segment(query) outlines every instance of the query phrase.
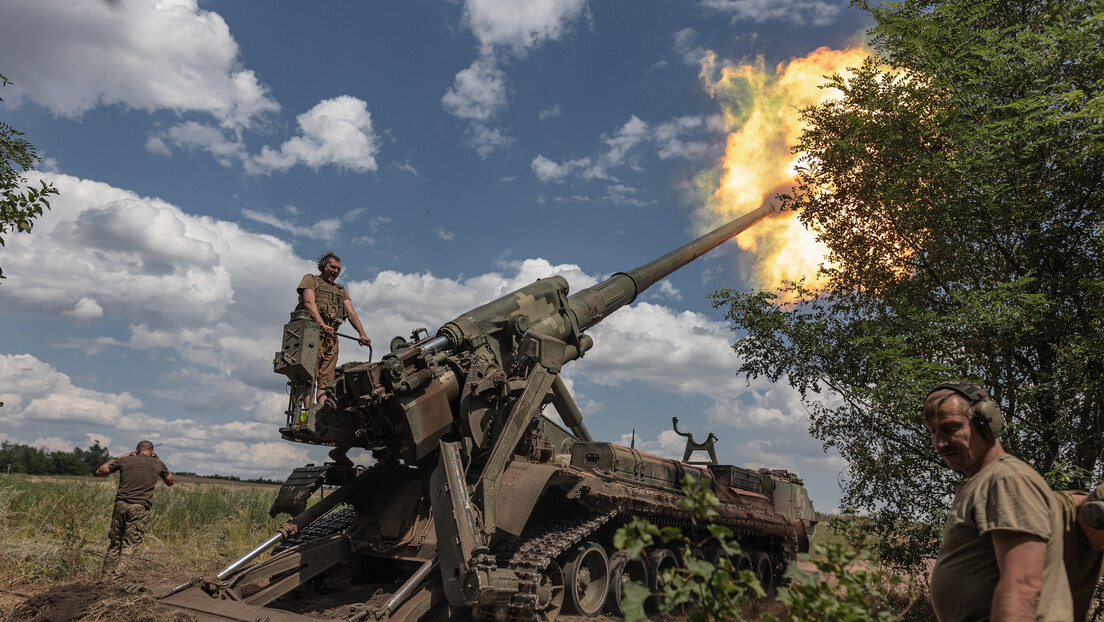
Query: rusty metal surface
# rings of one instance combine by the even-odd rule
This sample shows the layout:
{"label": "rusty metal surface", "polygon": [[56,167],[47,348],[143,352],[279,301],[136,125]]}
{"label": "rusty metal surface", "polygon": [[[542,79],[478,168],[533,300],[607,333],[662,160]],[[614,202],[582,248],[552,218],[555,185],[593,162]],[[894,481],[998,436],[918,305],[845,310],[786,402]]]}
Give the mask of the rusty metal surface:
{"label": "rusty metal surface", "polygon": [[[445,595],[440,578],[438,575],[426,583],[393,613],[388,616],[388,622],[412,622],[436,619],[447,619],[448,613],[445,603]],[[369,621],[374,618],[364,618]],[[432,615],[435,610],[437,615]]]}
{"label": "rusty metal surface", "polygon": [[[600,474],[581,472],[582,479],[571,494],[577,495],[577,500],[585,506],[601,509],[617,506],[622,507],[626,513],[657,519],[666,519],[689,522],[692,514],[678,503],[685,496],[678,492],[622,480],[614,474]],[[710,521],[733,528],[737,532],[752,530],[759,533],[787,538],[797,538],[797,529],[795,525],[799,523],[775,512],[768,505],[764,506],[750,497],[734,497],[727,503],[723,503],[715,509],[718,515]]]}
{"label": "rusty metal surface", "polygon": [[453,427],[453,416],[445,389],[440,382],[434,380],[426,385],[424,391],[416,394],[400,396],[396,398],[404,411],[410,436],[405,441],[404,458],[413,464],[436,450],[438,441]]}
{"label": "rusty metal surface", "polygon": [[161,599],[160,604],[185,611],[195,618],[196,622],[257,622],[264,620],[271,622],[332,622],[288,612],[251,605],[239,601],[215,599],[196,585],[183,591]]}
{"label": "rusty metal surface", "polygon": [[520,461],[514,461],[508,465],[500,480],[499,497],[498,528],[514,536],[520,536],[539,500],[544,494],[552,479],[559,478],[558,486],[565,489],[573,487],[577,480],[569,481],[562,481],[562,477],[568,472],[549,464],[537,464]]}

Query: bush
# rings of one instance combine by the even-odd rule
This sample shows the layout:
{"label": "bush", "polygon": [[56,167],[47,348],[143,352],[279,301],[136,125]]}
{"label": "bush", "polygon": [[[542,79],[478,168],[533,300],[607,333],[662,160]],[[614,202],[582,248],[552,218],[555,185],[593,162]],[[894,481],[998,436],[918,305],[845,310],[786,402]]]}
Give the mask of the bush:
{"label": "bush", "polygon": [[[685,561],[682,567],[666,569],[662,578],[662,593],[654,594],[660,611],[681,611],[687,619],[697,622],[716,620],[742,620],[750,601],[767,596],[753,573],[745,569],[736,578],[731,560],[723,557],[714,565],[694,554],[708,544],[719,547],[730,558],[741,554],[730,529],[709,522],[717,515],[718,500],[706,482],[686,478],[681,485],[687,497],[680,504],[692,513],[695,522],[703,524],[702,541],[694,542],[683,530],[673,527],[659,527],[637,516],[615,533],[614,545],[631,553],[635,559],[641,559],[645,549],[660,543],[679,548]],[[898,575],[882,569],[871,554],[872,538],[864,532],[862,520],[850,518],[835,521],[843,537],[827,539],[814,545],[812,553],[798,556],[816,567],[817,573],[805,573],[792,563],[785,574],[792,582],[790,586],[779,588],[777,598],[789,611],[782,619],[766,611],[761,617],[768,622],[791,620],[797,622],[856,622],[898,620],[908,613],[919,592]],[[644,604],[652,594],[642,583],[626,585],[623,605],[626,622],[645,619]]]}
{"label": "bush", "polygon": [[[862,520],[854,517],[845,517],[834,522],[834,526],[844,537],[814,544],[811,553],[799,555],[799,559],[810,562],[816,567],[817,573],[807,573],[792,564],[785,575],[793,580],[790,586],[778,589],[778,600],[788,607],[790,619],[805,622],[821,621],[846,622],[888,621],[903,619],[920,593],[914,586],[907,585],[898,574],[883,570],[870,551],[874,548],[873,538],[862,530]],[[768,614],[763,618],[768,622],[776,622],[777,618]]]}

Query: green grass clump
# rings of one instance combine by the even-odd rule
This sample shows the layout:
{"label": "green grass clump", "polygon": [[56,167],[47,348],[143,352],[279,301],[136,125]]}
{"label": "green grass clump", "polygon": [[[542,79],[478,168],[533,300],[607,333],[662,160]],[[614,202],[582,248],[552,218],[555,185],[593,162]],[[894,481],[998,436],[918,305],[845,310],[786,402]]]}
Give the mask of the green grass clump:
{"label": "green grass clump", "polygon": [[[53,476],[45,478],[16,474],[0,475],[0,583],[9,586],[34,583],[63,583],[96,577],[103,560],[117,481],[115,477],[104,480],[78,476]],[[178,483],[174,488],[157,487],[143,545],[139,548],[135,565],[144,564],[147,572],[186,572],[199,575],[217,571],[275,533],[278,523],[266,513],[277,491],[272,487],[222,487],[215,485]]]}

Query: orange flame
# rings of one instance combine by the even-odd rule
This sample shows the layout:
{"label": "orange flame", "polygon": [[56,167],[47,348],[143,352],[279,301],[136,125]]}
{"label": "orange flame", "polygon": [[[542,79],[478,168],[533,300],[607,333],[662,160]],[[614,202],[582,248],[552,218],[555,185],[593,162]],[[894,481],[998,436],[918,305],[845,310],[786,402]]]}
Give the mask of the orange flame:
{"label": "orange flame", "polygon": [[[795,168],[801,156],[791,152],[803,129],[799,110],[841,96],[837,90],[820,88],[826,81],[824,76],[836,73],[847,76],[846,68],[859,66],[869,53],[859,49],[833,50],[822,46],[807,56],[778,66],[772,74],[765,68],[761,59],[755,63],[717,67],[717,60],[711,52],[703,59],[701,75],[706,91],[721,102],[726,125],[730,128],[719,179],[712,182],[700,180],[712,193],[699,215],[701,228],[708,227],[708,222],[735,217],[757,208],[769,198],[792,187],[796,178]],[[827,248],[797,220],[795,213],[787,212],[760,223],[736,237],[740,247],[757,255],[748,280],[754,288],[776,289],[785,281],[805,280],[807,287],[820,288],[827,284],[818,276],[818,269],[825,261]]]}

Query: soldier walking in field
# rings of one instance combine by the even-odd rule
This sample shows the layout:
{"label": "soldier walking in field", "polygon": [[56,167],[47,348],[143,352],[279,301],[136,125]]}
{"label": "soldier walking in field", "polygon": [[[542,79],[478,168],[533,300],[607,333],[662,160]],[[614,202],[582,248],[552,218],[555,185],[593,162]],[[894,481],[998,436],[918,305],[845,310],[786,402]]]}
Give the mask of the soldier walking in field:
{"label": "soldier walking in field", "polygon": [[120,579],[125,575],[135,550],[142,541],[146,524],[152,504],[153,494],[158,478],[168,486],[174,486],[174,477],[154,451],[154,445],[146,439],[137,444],[136,450],[124,456],[112,459],[100,466],[94,474],[98,477],[106,477],[115,472],[119,472],[119,482],[109,532],[109,546],[106,553],[101,573],[105,578]]}

